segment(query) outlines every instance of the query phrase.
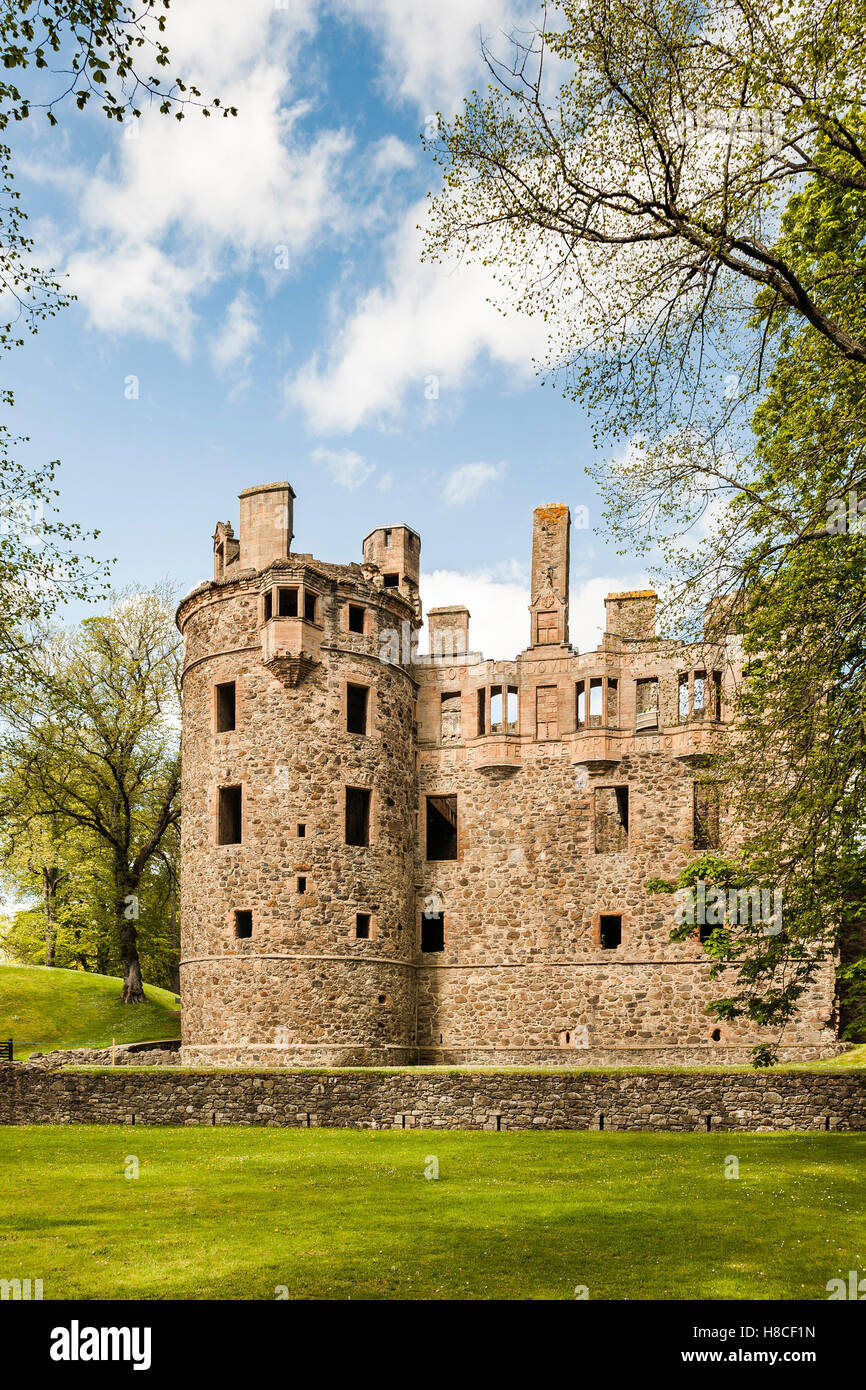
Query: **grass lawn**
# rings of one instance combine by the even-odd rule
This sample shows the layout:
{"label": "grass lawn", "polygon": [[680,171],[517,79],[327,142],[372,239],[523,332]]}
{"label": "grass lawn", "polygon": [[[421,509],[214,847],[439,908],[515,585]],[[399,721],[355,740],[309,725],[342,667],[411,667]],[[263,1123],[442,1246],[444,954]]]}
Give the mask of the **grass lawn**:
{"label": "grass lawn", "polygon": [[[203,1129],[58,1126],[0,1129],[0,1278],[43,1278],[45,1298],[272,1299],[282,1285],[293,1299],[572,1299],[577,1285],[588,1286],[590,1299],[827,1299],[826,1281],[866,1267],[866,1135],[405,1132],[231,1128]],[[430,1155],[439,1161],[439,1181],[424,1179]],[[730,1155],[739,1160],[739,1180],[724,1177]],[[140,1176],[126,1179],[123,1166],[134,1155]]]}
{"label": "grass lawn", "polygon": [[16,1060],[23,1060],[33,1052],[69,1048],[110,1046],[114,1038],[118,1043],[179,1038],[180,1034],[179,1007],[169,991],[146,985],[147,1004],[127,1007],[119,1002],[122,982],[117,978],[67,970],[0,965],[0,1040],[12,1037],[16,1044],[14,1053]]}

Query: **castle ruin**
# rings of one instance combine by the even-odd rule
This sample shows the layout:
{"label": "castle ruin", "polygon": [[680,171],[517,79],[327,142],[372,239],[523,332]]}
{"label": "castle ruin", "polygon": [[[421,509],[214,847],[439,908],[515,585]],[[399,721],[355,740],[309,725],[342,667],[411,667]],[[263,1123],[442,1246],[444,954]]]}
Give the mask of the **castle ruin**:
{"label": "castle ruin", "polygon": [[[724,843],[726,816],[707,766],[730,717],[729,696],[738,643],[716,623],[699,646],[658,639],[653,591],[614,593],[605,598],[606,630],[597,650],[577,653],[569,643],[569,510],[547,505],[534,511],[528,645],[514,660],[492,661],[471,650],[468,609],[456,606],[428,612],[430,655],[418,655],[420,536],[408,525],[377,528],[364,540],[361,563],[332,564],[292,550],[294,490],[276,482],[241,493],[240,534],[221,522],[214,536],[214,576],[181,602],[177,621],[184,638],[182,962],[182,1060],[187,1064],[250,1066],[453,1064],[553,1066],[746,1063],[760,1036],[743,1023],[721,1023],[704,1011],[720,984],[710,981],[700,926],[686,942],[671,944],[672,898],[646,891],[650,877],[673,878],[696,853]],[[835,1053],[832,963],[828,963],[786,1037],[783,1059],[806,1060]]]}

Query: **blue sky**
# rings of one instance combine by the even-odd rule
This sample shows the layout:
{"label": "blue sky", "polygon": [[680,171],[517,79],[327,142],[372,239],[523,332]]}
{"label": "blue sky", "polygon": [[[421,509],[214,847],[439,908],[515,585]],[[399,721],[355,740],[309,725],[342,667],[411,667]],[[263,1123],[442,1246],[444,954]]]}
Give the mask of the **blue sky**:
{"label": "blue sky", "polygon": [[[250,484],[287,478],[297,491],[295,548],[336,562],[360,558],[360,539],[375,525],[407,521],[422,533],[422,597],[427,605],[464,600],[473,611],[473,646],[506,658],[525,645],[531,510],[543,502],[588,506],[592,525],[600,524],[600,509],[584,471],[594,448],[582,410],[536,380],[531,359],[545,347],[539,323],[497,313],[487,301],[496,288],[481,267],[421,265],[418,224],[437,174],[418,137],[434,110],[456,110],[462,94],[483,81],[478,37],[507,31],[535,10],[526,0],[440,0],[436,7],[390,0],[176,0],[167,30],[174,70],[240,108],[238,120],[170,119],[149,112],[128,134],[94,113],[65,112],[60,130],[49,131],[38,115],[14,133],[18,175],[39,259],[63,271],[79,300],[4,363],[16,396],[14,429],[30,436],[29,463],[59,457],[63,515],[100,530],[99,554],[117,557],[116,583],[145,585],[168,575],[183,592],[211,573],[211,536],[216,519],[237,521],[237,492]],[[573,638],[582,649],[597,644],[603,592],[640,583],[642,573],[591,530],[573,531]]]}

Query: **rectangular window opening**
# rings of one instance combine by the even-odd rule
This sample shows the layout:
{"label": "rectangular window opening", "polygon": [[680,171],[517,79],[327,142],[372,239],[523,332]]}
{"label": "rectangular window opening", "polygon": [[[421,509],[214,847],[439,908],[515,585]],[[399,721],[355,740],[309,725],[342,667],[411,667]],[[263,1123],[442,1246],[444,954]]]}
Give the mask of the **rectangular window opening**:
{"label": "rectangular window opening", "polygon": [[590,679],[589,727],[601,727],[603,720],[603,682],[601,678]]}
{"label": "rectangular window opening", "polygon": [[299,596],[297,588],[279,588],[278,593],[278,617],[297,617],[299,613]]}
{"label": "rectangular window opening", "polygon": [[680,675],[678,679],[678,721],[683,722],[688,720],[690,711],[689,690],[689,684],[688,675]]}
{"label": "rectangular window opening", "polygon": [[297,880],[297,890],[299,894],[305,894],[307,890],[307,878],[303,876],[299,876]]}
{"label": "rectangular window opening", "polygon": [[507,725],[507,732],[517,734],[519,726],[519,695],[518,688],[509,686],[507,689],[507,709],[506,713]]}
{"label": "rectangular window opening", "polygon": [[297,832],[298,838],[305,838],[307,828],[305,823],[299,823],[297,826]]}
{"label": "rectangular window opening", "polygon": [[501,687],[493,687],[490,692],[490,729],[491,733],[501,733],[503,730],[503,692]]}
{"label": "rectangular window opening", "polygon": [[713,717],[717,720],[721,720],[722,673],[719,670],[712,673],[712,707]]}
{"label": "rectangular window opening", "polygon": [[263,613],[264,621],[266,622],[271,620],[273,611],[273,606],[272,593],[269,591],[265,593],[263,600]]}
{"label": "rectangular window opening", "polygon": [[428,796],[426,810],[426,856],[428,860],[456,860],[458,856],[458,800],[456,794],[445,796]]}
{"label": "rectangular window opening", "polygon": [[253,915],[251,910],[236,910],[234,914],[234,933],[236,938],[241,939],[249,939],[252,935]]}
{"label": "rectangular window opening", "polygon": [[358,605],[350,604],[348,610],[348,623],[349,631],[362,635],[365,633],[365,608]]}
{"label": "rectangular window opening", "polygon": [[611,728],[615,728],[618,722],[618,683],[616,679],[607,678],[607,708],[606,712],[607,720],[607,725]]}
{"label": "rectangular window opening", "polygon": [[596,788],[594,800],[594,819],[595,853],[618,853],[627,851],[629,822],[628,788],[624,786]]}
{"label": "rectangular window opening", "polygon": [[694,848],[698,850],[711,850],[720,848],[720,790],[717,784],[695,783],[694,788],[693,817],[693,834]]}
{"label": "rectangular window opening", "polygon": [[306,621],[315,622],[317,619],[317,596],[313,593],[305,591],[304,600],[304,617]]}
{"label": "rectangular window opening", "polygon": [[617,914],[600,915],[600,942],[602,949],[615,949],[620,946],[622,938],[622,916]]}
{"label": "rectangular window opening", "polygon": [[486,697],[487,693],[485,688],[480,688],[477,693],[477,732],[479,736],[486,734]]}
{"label": "rectangular window opening", "polygon": [[399,588],[400,577],[399,574],[393,573],[389,573],[382,576],[384,587],[391,588]]}
{"label": "rectangular window opening", "polygon": [[641,678],[636,683],[636,719],[635,724],[636,732],[645,729],[657,729],[659,720],[658,678]]}
{"label": "rectangular window opening", "polygon": [[355,921],[355,933],[356,939],[370,939],[371,914],[363,913],[357,913]]}
{"label": "rectangular window opening", "polygon": [[421,936],[421,953],[441,952],[444,950],[444,914],[439,914],[422,915]]}
{"label": "rectangular window opening", "polygon": [[581,729],[585,727],[586,723],[586,701],[585,682],[582,681],[577,683],[576,690],[576,725],[577,729]]}
{"label": "rectangular window opening", "polygon": [[218,810],[218,843],[222,845],[242,843],[242,786],[219,787]]}
{"label": "rectangular window opening", "polygon": [[346,787],[346,844],[353,846],[369,846],[371,794],[369,789]]}
{"label": "rectangular window opening", "polygon": [[704,671],[696,671],[694,674],[693,693],[693,707],[696,715],[702,715],[705,711],[706,681],[706,676]]}
{"label": "rectangular window opening", "polygon": [[236,727],[236,682],[226,682],[216,685],[216,724],[217,732],[223,732],[234,731]]}
{"label": "rectangular window opening", "polygon": [[440,740],[442,744],[452,744],[461,742],[462,732],[462,699],[459,692],[443,692],[441,698],[440,731]]}
{"label": "rectangular window opening", "polygon": [[369,688],[353,684],[347,684],[347,731],[354,734],[367,735],[368,719]]}

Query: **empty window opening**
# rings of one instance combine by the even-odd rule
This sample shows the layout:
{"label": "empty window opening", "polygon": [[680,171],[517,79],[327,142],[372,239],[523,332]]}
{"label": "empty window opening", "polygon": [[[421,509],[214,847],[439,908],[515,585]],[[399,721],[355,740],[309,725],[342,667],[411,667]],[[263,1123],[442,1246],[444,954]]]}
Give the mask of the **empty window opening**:
{"label": "empty window opening", "polygon": [[486,714],[486,708],[487,694],[486,689],[482,688],[477,691],[477,731],[479,736],[485,734],[487,729]]}
{"label": "empty window opening", "polygon": [[273,608],[272,595],[270,591],[264,594],[263,605],[263,614],[265,622],[270,621],[272,617]]}
{"label": "empty window opening", "polygon": [[615,949],[620,946],[622,939],[622,915],[600,915],[600,942],[602,949]]}
{"label": "empty window opening", "polygon": [[490,694],[490,729],[492,733],[502,732],[503,728],[503,693],[501,688],[492,688]]}
{"label": "empty window opening", "polygon": [[711,707],[712,715],[716,720],[721,720],[721,690],[722,676],[720,671],[713,671],[712,676]]}
{"label": "empty window opening", "polygon": [[589,727],[601,727],[603,720],[603,683],[601,678],[590,679]]}
{"label": "empty window opening", "polygon": [[595,853],[606,853],[625,852],[628,847],[629,813],[628,796],[628,787],[613,787],[596,788],[594,802]]}
{"label": "empty window opening", "polygon": [[297,890],[299,894],[305,894],[307,891],[307,878],[303,876],[299,876],[297,880]]}
{"label": "empty window opening", "polygon": [[618,721],[618,684],[617,680],[608,678],[607,683],[606,711],[607,723],[609,727],[615,727]]}
{"label": "empty window opening", "polygon": [[350,604],[348,610],[348,625],[351,632],[363,635],[365,631],[365,610],[362,606]]}
{"label": "empty window opening", "polygon": [[236,910],[234,914],[234,933],[236,938],[241,939],[249,939],[252,935],[252,910]]}
{"label": "empty window opening", "polygon": [[456,795],[427,797],[426,823],[426,856],[428,860],[456,860],[458,845],[458,800]]}
{"label": "empty window opening", "polygon": [[706,676],[704,672],[700,671],[694,673],[693,692],[693,707],[695,714],[703,714],[705,710],[706,682]]}
{"label": "empty window opening", "polygon": [[715,929],[713,924],[704,922],[699,924],[699,940],[702,945],[709,941]]}
{"label": "empty window opening", "polygon": [[299,823],[297,826],[297,832],[298,838],[305,838],[306,834],[307,828],[305,823]]}
{"label": "empty window opening", "polygon": [[440,952],[444,950],[444,914],[422,915],[421,938],[421,949],[422,953]]}
{"label": "empty window opening", "polygon": [[536,698],[537,706],[536,711],[537,739],[542,740],[558,739],[559,735],[558,728],[558,688],[554,686],[539,686],[536,692]]}
{"label": "empty window opening", "polygon": [[712,1040],[716,1042],[721,1041],[721,1031],[718,1027],[712,1031]]}
{"label": "empty window opening", "polygon": [[317,596],[313,593],[305,592],[304,599],[304,619],[314,623],[317,619]]}
{"label": "empty window opening", "polygon": [[384,532],[384,545],[387,547],[391,547],[392,543],[392,533],[391,529],[386,529]]}
{"label": "empty window opening", "polygon": [[346,787],[346,844],[354,846],[369,846],[371,791],[367,789]]}
{"label": "empty window opening", "polygon": [[399,587],[400,577],[398,573],[388,573],[383,576],[383,581],[384,587],[393,588]]}
{"label": "empty window opening", "polygon": [[716,849],[720,847],[720,790],[717,784],[695,783],[694,788],[693,813],[693,836],[694,848],[700,850]]}
{"label": "empty window opening", "polygon": [[459,692],[446,692],[441,695],[440,740],[443,744],[452,744],[461,742],[462,732],[462,700]]}
{"label": "empty window opening", "polygon": [[506,720],[508,733],[517,733],[519,724],[519,695],[518,688],[509,686],[507,692]]}
{"label": "empty window opening", "polygon": [[278,617],[297,617],[299,613],[299,592],[297,588],[280,588],[278,592]]}
{"label": "empty window opening", "polygon": [[242,789],[239,785],[219,788],[218,813],[218,843],[224,845],[242,843]]}
{"label": "empty window opening", "polygon": [[236,730],[236,682],[227,682],[216,685],[216,722],[217,732],[226,732]]}
{"label": "empty window opening", "polygon": [[678,679],[678,719],[681,721],[688,721],[690,709],[689,690],[689,679],[687,675],[680,675]]}
{"label": "empty window opening", "polygon": [[366,735],[368,723],[369,688],[348,683],[347,690],[347,732],[355,734]]}
{"label": "empty window opening", "polygon": [[364,913],[357,913],[355,921],[355,935],[357,939],[370,939],[371,931],[371,915]]}
{"label": "empty window opening", "polygon": [[[377,997],[377,1001],[379,1005],[386,1005],[388,1002],[388,996],[384,993],[380,993]],[[405,1121],[404,1126],[405,1128]]]}
{"label": "empty window opening", "polygon": [[644,678],[636,681],[636,729],[658,728],[658,680],[654,678]]}
{"label": "empty window opening", "polygon": [[577,684],[576,689],[577,698],[576,705],[576,726],[579,730],[586,726],[586,700],[585,683],[582,681]]}

